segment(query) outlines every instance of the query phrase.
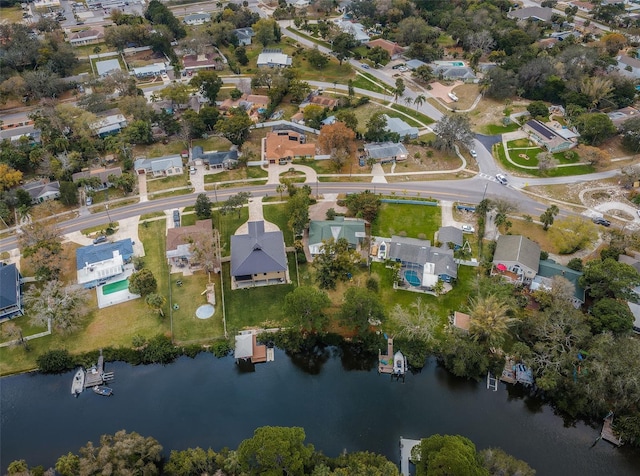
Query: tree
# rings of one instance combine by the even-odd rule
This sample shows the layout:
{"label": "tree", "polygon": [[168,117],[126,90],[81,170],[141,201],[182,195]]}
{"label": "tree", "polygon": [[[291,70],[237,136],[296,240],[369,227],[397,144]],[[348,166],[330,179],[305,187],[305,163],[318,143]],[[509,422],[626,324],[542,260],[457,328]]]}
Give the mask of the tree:
{"label": "tree", "polygon": [[555,222],[555,226],[549,230],[549,237],[556,246],[561,254],[571,254],[578,250],[583,249],[595,240],[598,235],[598,231],[595,225],[589,221],[579,217],[569,217]]}
{"label": "tree", "polygon": [[598,145],[606,140],[616,134],[617,130],[610,118],[605,113],[583,113],[574,120],[574,123],[578,131],[581,135],[581,141],[589,145]]}
{"label": "tree", "polygon": [[246,52],[246,48],[243,46],[238,46],[234,51],[234,56],[240,65],[245,66],[249,63],[249,60]]}
{"label": "tree", "polygon": [[60,182],[60,201],[64,204],[68,206],[78,205],[78,188],[75,183],[69,182]]}
{"label": "tree", "polygon": [[533,118],[549,118],[549,109],[545,102],[541,101],[533,101],[527,106],[527,110]]}
{"label": "tree", "polygon": [[276,20],[266,18],[262,18],[253,25],[253,29],[255,34],[255,39],[265,47],[272,43],[276,42],[275,31],[277,25]]}
{"label": "tree", "polygon": [[215,474],[216,470],[220,469],[216,461],[218,455],[211,449],[205,450],[198,447],[196,448],[189,448],[182,451],[172,450],[168,461],[164,467],[164,472],[170,476],[211,475]]}
{"label": "tree", "polygon": [[626,303],[615,299],[605,297],[597,301],[592,308],[591,313],[592,319],[590,319],[591,328],[594,333],[598,333],[610,331],[616,334],[627,332],[633,328],[634,317]]}
{"label": "tree", "polygon": [[622,300],[628,300],[632,301],[636,298],[632,290],[640,284],[640,274],[631,266],[625,263],[621,263],[611,258],[603,260],[593,260],[586,263],[583,274],[579,280],[579,284],[586,289],[591,297],[597,300],[607,297]]}
{"label": "tree", "polygon": [[73,368],[75,364],[73,358],[66,349],[56,349],[45,352],[36,358],[36,362],[39,370],[43,373],[61,373]]}
{"label": "tree", "polygon": [[240,192],[236,194],[229,197],[224,203],[221,209],[221,213],[224,215],[230,212],[237,210],[238,214],[238,218],[240,218],[240,211],[248,201],[251,196],[251,192]]}
{"label": "tree", "polygon": [[492,98],[502,100],[515,96],[518,84],[518,80],[515,73],[513,71],[504,69],[500,67],[490,69],[486,75],[482,83],[486,96]]}
{"label": "tree", "polygon": [[51,280],[40,286],[34,286],[25,292],[24,301],[32,323],[38,326],[46,326],[50,321],[53,328],[62,333],[68,333],[78,328],[81,320],[87,315],[89,310],[86,303],[88,297],[86,290],[72,286],[64,286],[59,280]]}
{"label": "tree", "polygon": [[331,302],[326,292],[309,286],[302,286],[297,288],[285,296],[284,310],[294,325],[298,326],[305,331],[315,332],[324,330],[329,321],[328,317],[324,312],[326,308],[330,306]]}
{"label": "tree", "polygon": [[[426,65],[422,65],[415,69],[412,73],[412,75],[415,79],[424,83],[428,83],[430,81],[434,78],[433,72],[430,66]],[[426,97],[423,95],[419,95],[425,98],[421,101],[421,105],[426,101]]]}
{"label": "tree", "polygon": [[511,325],[513,324],[514,320],[508,316],[509,308],[506,304],[502,302],[494,295],[480,296],[471,300],[469,307],[470,309],[470,335],[474,340],[485,344],[491,348],[497,348],[501,346],[509,334]]}
{"label": "tree", "polygon": [[146,296],[145,301],[148,307],[154,311],[159,313],[164,318],[164,314],[163,307],[167,304],[167,299],[162,295],[155,293],[151,293]]}
{"label": "tree", "polygon": [[329,59],[326,55],[319,51],[317,47],[306,50],[306,58],[310,65],[316,69],[322,69],[326,66],[329,61]]}
{"label": "tree", "polygon": [[488,474],[480,464],[475,445],[467,438],[457,435],[443,435],[437,434],[421,440],[418,449],[414,449],[420,456],[416,464],[416,476],[444,476],[451,475],[484,476]]}
{"label": "tree", "polygon": [[289,83],[288,92],[290,96],[292,101],[297,103],[302,101],[308,96],[311,91],[309,84],[305,81],[303,81],[293,78]]}
{"label": "tree", "polygon": [[235,108],[230,111],[230,115],[218,121],[215,126],[216,131],[235,145],[241,146],[248,138],[250,129],[253,124],[253,122],[244,109]]}
{"label": "tree", "polygon": [[610,56],[615,56],[621,49],[625,47],[627,43],[627,39],[623,34],[619,33],[609,33],[605,35],[600,40],[606,51]]}
{"label": "tree", "polygon": [[279,474],[284,474],[292,476],[302,476],[306,467],[309,463],[314,452],[313,445],[304,445],[305,433],[303,429],[298,427],[287,428],[266,426],[256,429],[252,438],[244,440],[237,449],[238,460],[243,471],[250,475]]}
{"label": "tree", "polygon": [[431,32],[432,29],[426,21],[420,16],[415,16],[402,19],[397,25],[396,40],[399,44],[407,46],[413,43],[423,43],[433,39]]}
{"label": "tree", "polygon": [[293,231],[294,237],[302,236],[303,230],[307,227],[309,220],[310,190],[308,189],[295,189],[295,193],[287,199],[286,210],[288,218],[288,226]]}
{"label": "tree", "polygon": [[555,205],[551,205],[541,214],[540,219],[543,225],[543,229],[546,231],[553,223],[555,218],[559,213],[559,208]]}
{"label": "tree", "polygon": [[135,144],[140,144],[145,145],[152,144],[154,141],[153,134],[150,122],[143,120],[136,120],[128,124],[128,125],[122,132],[128,142]]}
{"label": "tree", "polygon": [[207,272],[214,272],[220,269],[221,264],[220,259],[220,251],[218,247],[218,231],[213,229],[213,232],[202,232],[191,235],[187,238],[190,243],[191,261],[202,267]]}
{"label": "tree", "polygon": [[350,214],[350,215],[361,218],[371,223],[375,220],[379,212],[381,204],[379,197],[369,190],[365,190],[365,191],[357,193],[348,194],[345,201]]}
{"label": "tree", "polygon": [[326,111],[324,107],[312,104],[305,107],[303,111],[303,117],[306,125],[316,129],[320,129],[321,125],[321,121],[326,117]]}
{"label": "tree", "polygon": [[439,319],[437,314],[431,306],[424,304],[421,298],[413,302],[408,309],[396,304],[391,312],[390,317],[393,322],[399,326],[400,330],[399,335],[407,338],[410,340],[417,340],[423,342],[428,345],[432,345],[435,341],[436,337],[436,330],[439,325]]}
{"label": "tree", "polygon": [[596,147],[588,146],[581,144],[576,150],[576,151],[582,160],[595,167],[598,167],[610,162],[611,158],[610,154],[606,151]]}
{"label": "tree", "polygon": [[379,46],[376,46],[368,50],[366,57],[375,65],[382,65],[388,63],[390,60],[390,55],[386,50]]}
{"label": "tree", "polygon": [[113,184],[113,186],[119,189],[126,195],[132,192],[137,182],[137,177],[130,173],[125,172],[120,175],[116,175],[112,174],[108,176],[108,180]]}
{"label": "tree", "polygon": [[353,35],[349,33],[344,32],[337,35],[334,39],[332,45],[332,49],[336,57],[341,65],[344,60],[352,56],[351,50],[357,46],[358,44]]}
{"label": "tree", "polygon": [[449,114],[443,116],[433,129],[437,136],[434,145],[437,149],[449,151],[453,151],[456,144],[460,145],[468,149],[472,148],[475,136],[471,129],[470,121],[467,115],[461,114]]}
{"label": "tree", "polygon": [[323,126],[320,131],[320,134],[318,138],[318,144],[323,153],[330,153],[335,150],[345,151],[350,153],[355,139],[355,132],[349,128],[342,122],[336,122],[332,124]]}
{"label": "tree", "polygon": [[40,280],[52,280],[57,279],[62,268],[62,249],[60,233],[57,227],[41,222],[34,222],[26,226],[21,227],[22,234],[19,237],[19,242],[23,257],[29,260],[30,265],[35,271],[35,276]]}
{"label": "tree", "polygon": [[9,189],[17,185],[21,182],[23,174],[21,171],[13,169],[8,165],[4,163],[0,163],[0,191]]}
{"label": "tree", "polygon": [[395,86],[394,91],[395,101],[397,102],[398,98],[403,96],[406,89],[406,87],[402,78],[397,78],[395,82]]}
{"label": "tree", "polygon": [[76,476],[79,472],[79,468],[80,460],[78,456],[70,452],[69,453],[58,458],[55,465],[55,470],[63,476]]}
{"label": "tree", "polygon": [[499,448],[488,448],[479,452],[478,456],[482,465],[490,474],[495,476],[502,475],[535,476],[536,472],[524,461],[518,459],[508,454],[503,450]]}
{"label": "tree", "polygon": [[157,289],[157,282],[151,270],[144,268],[131,274],[129,278],[129,293],[140,295],[144,297],[152,293],[155,293]]}
{"label": "tree", "polygon": [[349,328],[355,329],[361,334],[365,333],[371,326],[379,326],[385,319],[385,315],[384,308],[377,294],[365,288],[351,287],[346,291],[343,303],[340,310],[340,320],[342,324]]}
{"label": "tree", "polygon": [[355,265],[360,262],[361,258],[356,251],[350,248],[348,241],[344,238],[339,238],[337,241],[331,238],[320,247],[320,253],[314,258],[313,265],[316,270],[316,281],[321,289],[335,289],[337,282],[348,280],[355,270]]}
{"label": "tree", "polygon": [[366,141],[375,142],[379,142],[383,141],[388,140],[389,136],[389,132],[387,130],[387,120],[383,112],[376,112],[368,120],[366,125],[367,129],[364,135]]}
{"label": "tree", "polygon": [[536,159],[538,163],[538,168],[542,173],[546,173],[547,171],[555,169],[557,167],[558,163],[553,154],[549,152],[541,152],[536,155]]}
{"label": "tree", "polygon": [[205,193],[200,193],[197,197],[194,208],[196,215],[199,220],[209,219],[212,215],[211,210],[211,202]]}
{"label": "tree", "polygon": [[627,120],[621,125],[622,142],[626,149],[634,153],[640,152],[640,117],[634,117]]}
{"label": "tree", "polygon": [[210,103],[214,103],[221,88],[223,83],[216,73],[212,71],[200,71],[191,79],[190,84],[200,89],[204,97],[208,99]]}
{"label": "tree", "polygon": [[336,117],[337,121],[344,123],[347,127],[353,131],[354,133],[357,132],[358,123],[358,119],[354,112],[349,110],[341,109],[336,113]]}
{"label": "tree", "polygon": [[80,449],[79,474],[88,475],[104,473],[105,468],[109,468],[111,474],[141,474],[150,476],[159,475],[162,458],[162,446],[152,437],[145,438],[135,432],[127,433],[124,429],[112,435],[101,435],[100,440],[100,445],[96,447],[90,442]]}

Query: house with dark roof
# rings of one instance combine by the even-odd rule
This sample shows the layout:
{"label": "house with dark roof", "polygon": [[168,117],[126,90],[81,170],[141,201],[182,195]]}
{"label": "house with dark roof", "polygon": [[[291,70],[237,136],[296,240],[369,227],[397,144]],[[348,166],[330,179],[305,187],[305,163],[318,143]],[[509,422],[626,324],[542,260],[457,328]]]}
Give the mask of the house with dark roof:
{"label": "house with dark roof", "polygon": [[255,35],[253,28],[249,27],[241,28],[233,30],[233,34],[235,35],[238,40],[238,46],[248,46],[252,44],[252,39]]}
{"label": "house with dark roof", "polygon": [[384,242],[386,249],[386,259],[397,262],[401,264],[400,276],[402,285],[418,291],[432,291],[440,280],[449,283],[457,279],[457,265],[454,260],[453,251],[447,247],[432,247],[430,241],[396,236],[392,236],[389,242]]}
{"label": "house with dark roof", "polygon": [[125,264],[129,263],[134,253],[132,240],[128,238],[119,241],[81,247],[76,250],[76,261],[77,279],[78,283],[89,289],[105,283],[109,279],[124,273],[124,268]]}
{"label": "house with dark roof", "polygon": [[22,277],[15,264],[2,265],[0,262],[0,321],[24,315],[23,309],[22,296]]}
{"label": "house with dark roof", "polygon": [[511,282],[522,283],[530,283],[538,272],[540,260],[540,246],[536,243],[529,239],[520,235],[500,235],[496,244],[491,275],[501,275]]}
{"label": "house with dark roof", "polygon": [[369,143],[364,145],[365,154],[368,158],[376,160],[378,162],[384,163],[389,162],[407,160],[408,152],[406,148],[402,143],[384,142],[378,142],[376,143]]}
{"label": "house with dark roof", "polygon": [[472,82],[476,80],[476,76],[472,68],[466,66],[461,62],[451,62],[445,61],[443,62],[436,62],[431,66],[434,76],[446,80],[454,81],[457,80],[468,82]]}
{"label": "house with dark roof", "polygon": [[238,164],[238,160],[239,154],[237,149],[226,151],[218,151],[204,152],[202,146],[194,146],[192,150],[192,159],[197,165],[199,160],[203,164],[208,165],[212,168],[234,169]]}
{"label": "house with dark roof", "polygon": [[211,52],[197,55],[195,54],[189,54],[182,57],[184,67],[183,70],[190,75],[201,70],[221,70],[224,66],[223,60],[218,53]]}
{"label": "house with dark roof", "polygon": [[383,115],[387,122],[386,127],[386,131],[398,134],[400,138],[400,140],[404,140],[405,138],[412,139],[417,139],[419,131],[418,128],[411,126],[403,120],[399,118],[389,116],[385,114]]}
{"label": "house with dark roof", "polygon": [[580,135],[568,129],[554,129],[537,120],[530,120],[523,125],[523,129],[529,136],[532,140],[552,153],[566,151],[578,145],[576,139]]}
{"label": "house with dark roof", "polygon": [[576,309],[580,308],[585,301],[585,289],[579,283],[579,279],[583,273],[569,268],[558,263],[550,259],[539,261],[539,267],[537,275],[533,279],[530,285],[530,290],[533,291],[539,290],[548,291],[552,289],[553,278],[559,276],[568,280],[574,287],[575,292],[571,299],[571,303]]}
{"label": "house with dark roof", "polygon": [[121,167],[115,167],[111,168],[103,168],[83,171],[72,174],[72,179],[73,183],[77,183],[81,181],[85,181],[85,188],[88,190],[97,191],[106,189],[114,185],[109,180],[110,176],[120,177],[122,175],[122,171]]}
{"label": "house with dark roof", "polygon": [[248,234],[231,236],[231,271],[232,289],[280,284],[284,284],[290,282],[283,234],[280,230],[267,232],[263,221],[248,222]]}
{"label": "house with dark roof", "polygon": [[42,180],[28,183],[20,187],[30,195],[32,204],[37,204],[46,201],[56,199],[60,197],[60,185],[58,181],[50,182],[44,179]]}
{"label": "house with dark roof", "polygon": [[166,247],[166,257],[170,266],[175,266],[179,268],[196,268],[200,265],[192,260],[192,241],[202,234],[212,236],[213,227],[211,218],[205,220],[198,220],[194,225],[170,228],[167,230]]}
{"label": "house with dark roof", "polygon": [[321,251],[322,246],[331,239],[336,240],[343,238],[347,240],[351,248],[356,249],[361,245],[366,236],[365,227],[365,221],[358,219],[347,219],[341,216],[337,216],[332,220],[314,220],[309,223],[308,244],[309,251],[312,256],[318,255]]}
{"label": "house with dark roof", "polygon": [[444,245],[452,244],[454,250],[462,247],[464,243],[463,234],[461,229],[456,227],[450,226],[444,226],[439,228],[437,232],[435,241],[440,243]]}
{"label": "house with dark roof", "polygon": [[183,173],[183,168],[182,157],[179,155],[173,155],[158,158],[150,159],[142,157],[136,159],[134,163],[134,169],[137,174],[150,174],[155,177],[170,176],[178,175]]}

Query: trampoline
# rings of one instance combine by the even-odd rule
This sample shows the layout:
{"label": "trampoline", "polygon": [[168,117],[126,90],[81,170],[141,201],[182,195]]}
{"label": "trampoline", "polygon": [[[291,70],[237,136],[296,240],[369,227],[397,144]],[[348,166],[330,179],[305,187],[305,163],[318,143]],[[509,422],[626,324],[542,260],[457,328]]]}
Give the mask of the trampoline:
{"label": "trampoline", "polygon": [[417,272],[413,270],[406,270],[404,273],[404,277],[405,279],[410,285],[415,287],[420,286],[421,282]]}
{"label": "trampoline", "polygon": [[213,305],[209,304],[205,304],[198,307],[196,311],[196,317],[199,319],[208,319],[212,317],[215,311],[215,309]]}
{"label": "trampoline", "polygon": [[111,283],[105,284],[102,289],[103,294],[106,295],[121,291],[128,289],[129,285],[128,279],[125,279]]}

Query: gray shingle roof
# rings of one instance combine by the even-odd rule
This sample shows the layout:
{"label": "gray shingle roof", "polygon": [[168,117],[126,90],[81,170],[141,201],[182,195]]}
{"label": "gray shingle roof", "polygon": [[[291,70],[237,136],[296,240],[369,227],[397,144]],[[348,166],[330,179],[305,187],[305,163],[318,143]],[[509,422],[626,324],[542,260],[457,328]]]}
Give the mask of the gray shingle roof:
{"label": "gray shingle roof", "polygon": [[207,162],[211,165],[221,164],[226,163],[230,161],[238,161],[238,151],[234,150],[218,152],[204,152],[202,146],[195,146],[192,150],[192,159],[200,159]]}
{"label": "gray shingle roof", "polygon": [[369,157],[376,159],[381,159],[395,157],[402,155],[406,155],[408,152],[404,145],[400,143],[386,142],[381,143],[373,143],[365,144],[364,148]]}
{"label": "gray shingle roof", "polygon": [[449,249],[432,247],[429,240],[423,240],[393,236],[389,244],[387,257],[390,259],[422,266],[427,263],[434,263],[434,274],[439,275],[445,274],[453,278],[457,278],[457,266],[453,257],[453,251]]}
{"label": "gray shingle roof", "polygon": [[241,276],[287,270],[287,264],[283,235],[281,231],[264,232],[264,221],[248,222],[248,235],[231,235],[231,276]]}
{"label": "gray shingle roof", "polygon": [[454,243],[455,245],[462,246],[463,244],[463,234],[461,229],[455,227],[449,226],[444,226],[439,229],[438,234],[438,241],[443,244],[450,243]]}
{"label": "gray shingle roof", "polygon": [[20,286],[19,284],[20,274],[15,264],[10,264],[8,265],[0,266],[0,310],[9,307],[17,305],[20,303]]}
{"label": "gray shingle roof", "polygon": [[133,242],[128,238],[111,243],[106,243],[95,245],[91,245],[79,248],[76,251],[76,266],[77,270],[82,270],[86,264],[96,263],[107,260],[113,257],[113,252],[117,250],[123,258],[124,262],[128,260],[133,256]]}
{"label": "gray shingle roof", "polygon": [[539,268],[540,254],[540,248],[538,244],[525,237],[518,235],[502,235],[498,238],[493,263],[510,262],[517,262],[532,269],[537,273]]}

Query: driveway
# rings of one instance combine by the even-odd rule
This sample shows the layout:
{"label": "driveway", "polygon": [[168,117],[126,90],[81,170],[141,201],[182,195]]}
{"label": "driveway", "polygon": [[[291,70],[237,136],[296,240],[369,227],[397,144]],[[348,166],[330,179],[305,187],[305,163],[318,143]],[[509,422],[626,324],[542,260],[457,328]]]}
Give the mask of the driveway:
{"label": "driveway", "polygon": [[279,230],[278,226],[271,222],[264,220],[262,198],[264,197],[253,197],[249,199],[248,204],[249,217],[248,221],[241,225],[234,233],[234,235],[242,235],[248,233],[248,223],[254,221],[264,221],[264,226],[265,232],[277,231]]}
{"label": "driveway", "polygon": [[318,180],[316,171],[311,167],[298,164],[288,164],[286,165],[270,164],[268,168],[268,179],[267,184],[271,184],[276,185],[280,184],[280,174],[284,173],[292,169],[305,173],[305,183],[316,183]]}

